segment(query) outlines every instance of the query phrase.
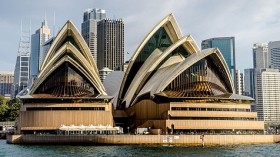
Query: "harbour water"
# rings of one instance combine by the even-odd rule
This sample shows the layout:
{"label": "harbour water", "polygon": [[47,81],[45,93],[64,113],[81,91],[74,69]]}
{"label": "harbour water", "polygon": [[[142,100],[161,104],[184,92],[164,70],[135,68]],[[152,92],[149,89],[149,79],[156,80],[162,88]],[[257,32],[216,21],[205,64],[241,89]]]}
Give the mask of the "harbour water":
{"label": "harbour water", "polygon": [[120,156],[125,157],[132,157],[143,156],[147,157],[151,156],[160,157],[169,157],[198,156],[218,157],[223,156],[230,157],[234,156],[249,157],[271,157],[275,156],[279,157],[280,148],[280,144],[273,144],[251,145],[220,146],[204,147],[175,146],[165,145],[167,146],[153,145],[123,145],[94,146],[82,146],[60,145],[22,145],[6,144],[6,140],[0,140],[0,157],[23,157],[42,156],[46,157],[51,156],[62,156],[60,157],[69,156],[85,156],[102,157],[100,156],[108,157],[112,156],[116,157]]}

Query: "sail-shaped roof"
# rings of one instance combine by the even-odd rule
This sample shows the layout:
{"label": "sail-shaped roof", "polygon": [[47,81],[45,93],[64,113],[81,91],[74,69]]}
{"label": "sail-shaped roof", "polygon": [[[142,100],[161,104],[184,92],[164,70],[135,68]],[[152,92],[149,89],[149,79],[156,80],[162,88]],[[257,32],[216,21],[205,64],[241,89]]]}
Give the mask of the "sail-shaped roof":
{"label": "sail-shaped roof", "polygon": [[[208,49],[201,52],[191,35],[183,36],[182,35],[173,15],[169,14],[160,22],[152,30],[142,42],[136,50],[129,63],[120,88],[118,99],[118,108],[124,108],[133,105],[141,96],[149,94],[152,97],[157,94],[162,92],[177,93],[178,96],[194,96],[203,95],[211,96],[219,94],[234,93],[233,83],[223,57],[218,49]],[[187,78],[184,75],[188,73],[193,74],[195,68],[201,68],[198,70],[200,74]],[[198,94],[190,94],[190,90],[197,91]],[[218,79],[217,83],[212,79]]]}
{"label": "sail-shaped roof", "polygon": [[40,71],[30,90],[30,95],[35,94],[44,94],[49,96],[62,97],[82,97],[106,95],[106,93],[99,76],[95,61],[93,59],[90,53],[90,51],[84,40],[77,29],[70,20],[66,22],[66,23],[57,35],[46,56],[40,68]]}

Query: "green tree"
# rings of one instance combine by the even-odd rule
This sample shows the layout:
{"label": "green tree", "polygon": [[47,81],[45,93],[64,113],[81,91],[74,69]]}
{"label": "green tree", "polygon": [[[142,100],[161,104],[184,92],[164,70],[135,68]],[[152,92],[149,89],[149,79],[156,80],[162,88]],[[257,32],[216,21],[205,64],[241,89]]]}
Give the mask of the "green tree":
{"label": "green tree", "polygon": [[6,120],[6,116],[5,116],[7,113],[9,109],[9,107],[7,103],[8,102],[7,99],[4,98],[4,96],[0,96],[0,121],[5,121]]}
{"label": "green tree", "polygon": [[20,99],[17,98],[12,100],[11,101],[9,108],[9,115],[7,120],[12,121],[14,121],[18,118],[20,110],[21,104],[21,103]]}

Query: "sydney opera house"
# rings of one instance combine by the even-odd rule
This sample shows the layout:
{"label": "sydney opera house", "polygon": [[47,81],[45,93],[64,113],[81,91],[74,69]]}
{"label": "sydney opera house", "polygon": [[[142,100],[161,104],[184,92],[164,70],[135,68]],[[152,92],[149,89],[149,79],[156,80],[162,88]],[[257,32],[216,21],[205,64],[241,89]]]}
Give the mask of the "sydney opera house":
{"label": "sydney opera house", "polygon": [[125,73],[113,72],[107,77],[103,85],[100,80],[95,62],[92,58],[88,47],[78,31],[69,20],[60,31],[54,41],[40,69],[40,73],[31,88],[21,93],[20,97],[23,103],[17,129],[22,133],[44,132],[55,133],[62,130],[61,126],[109,126],[113,129],[117,126],[121,126],[127,131],[134,132],[138,128],[146,128],[157,130],[161,133],[198,133],[203,132],[214,133],[260,133],[264,131],[264,122],[257,119],[257,113],[250,110],[250,103],[254,100],[249,97],[234,94],[234,85],[225,61],[219,50],[215,48],[200,50],[191,35],[183,36],[173,15],[169,14],[153,28],[151,32],[147,35],[138,47],[129,62],[128,67]]}

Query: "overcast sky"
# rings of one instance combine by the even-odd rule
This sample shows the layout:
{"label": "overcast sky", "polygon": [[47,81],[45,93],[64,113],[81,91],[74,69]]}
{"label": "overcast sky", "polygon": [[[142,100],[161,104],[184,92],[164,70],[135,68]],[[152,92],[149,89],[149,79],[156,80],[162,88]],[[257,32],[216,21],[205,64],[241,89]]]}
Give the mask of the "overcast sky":
{"label": "overcast sky", "polygon": [[202,40],[214,37],[234,36],[236,44],[236,63],[238,69],[252,68],[252,45],[257,42],[266,42],[280,40],[280,8],[279,1],[275,0],[179,0],[86,0],[8,0],[0,0],[0,71],[14,71],[20,36],[20,24],[22,19],[24,29],[28,31],[30,20],[32,33],[40,27],[46,12],[49,27],[53,27],[54,21],[53,15],[55,11],[55,27],[57,32],[67,20],[71,19],[79,30],[80,28],[84,10],[88,8],[101,8],[106,10],[107,18],[122,18],[125,22],[125,50],[129,55],[126,53],[125,60],[129,60],[138,45],[154,26],[169,13],[173,13],[184,35],[191,34],[194,38],[199,47]]}

